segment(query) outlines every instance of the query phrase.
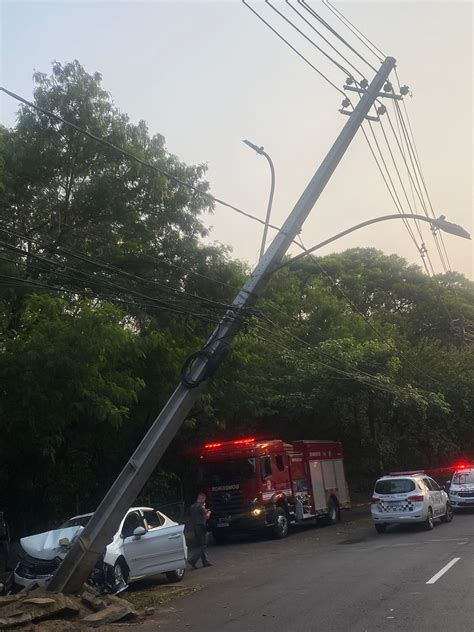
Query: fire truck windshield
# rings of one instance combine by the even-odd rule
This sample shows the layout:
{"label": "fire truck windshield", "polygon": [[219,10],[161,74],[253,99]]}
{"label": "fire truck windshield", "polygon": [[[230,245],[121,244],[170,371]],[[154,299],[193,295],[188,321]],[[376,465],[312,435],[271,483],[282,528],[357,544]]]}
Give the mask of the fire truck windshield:
{"label": "fire truck windshield", "polygon": [[256,458],[250,458],[241,460],[205,463],[200,463],[200,481],[209,483],[213,485],[220,485],[231,484],[246,480],[254,479],[256,475]]}

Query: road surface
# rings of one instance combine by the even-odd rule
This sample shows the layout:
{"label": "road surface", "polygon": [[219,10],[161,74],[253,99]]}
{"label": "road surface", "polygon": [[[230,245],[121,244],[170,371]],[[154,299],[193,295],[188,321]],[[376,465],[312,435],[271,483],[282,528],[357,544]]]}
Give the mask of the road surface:
{"label": "road surface", "polygon": [[474,632],[474,513],[455,516],[451,524],[437,524],[433,531],[424,531],[417,527],[391,528],[384,536],[376,533],[367,515],[353,517],[336,526],[323,528],[312,526],[296,530],[285,540],[243,540],[223,546],[210,548],[209,554],[214,567],[188,572],[183,582],[200,588],[192,594],[177,599],[157,615],[158,632],[272,632],[276,630],[292,632],[323,630],[327,632],[427,632],[451,630],[455,632]]}

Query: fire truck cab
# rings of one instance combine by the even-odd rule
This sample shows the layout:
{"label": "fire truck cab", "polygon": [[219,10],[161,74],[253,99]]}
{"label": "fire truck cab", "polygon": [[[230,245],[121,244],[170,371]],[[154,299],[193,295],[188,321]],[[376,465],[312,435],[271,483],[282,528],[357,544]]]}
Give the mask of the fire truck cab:
{"label": "fire truck cab", "polygon": [[276,538],[284,538],[288,533],[289,525],[303,522],[310,519],[321,518],[331,524],[337,522],[341,510],[350,509],[348,487],[345,478],[341,443],[331,441],[303,440],[285,443],[281,440],[259,440],[249,438],[230,441],[209,443],[194,451],[199,461],[199,486],[207,495],[207,505],[212,511],[209,525],[217,542],[225,540],[230,533],[269,529]]}

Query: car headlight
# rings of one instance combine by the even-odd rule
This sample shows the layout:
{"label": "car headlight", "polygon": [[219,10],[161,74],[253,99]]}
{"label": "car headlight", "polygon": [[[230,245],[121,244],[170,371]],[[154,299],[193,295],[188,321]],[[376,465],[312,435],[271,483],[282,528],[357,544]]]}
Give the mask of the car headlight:
{"label": "car headlight", "polygon": [[255,517],[257,517],[261,515],[263,511],[264,510],[260,507],[255,507],[255,508],[251,510],[251,515]]}
{"label": "car headlight", "polygon": [[459,494],[460,493],[456,490],[449,490],[449,491],[448,495],[451,496],[458,496]]}

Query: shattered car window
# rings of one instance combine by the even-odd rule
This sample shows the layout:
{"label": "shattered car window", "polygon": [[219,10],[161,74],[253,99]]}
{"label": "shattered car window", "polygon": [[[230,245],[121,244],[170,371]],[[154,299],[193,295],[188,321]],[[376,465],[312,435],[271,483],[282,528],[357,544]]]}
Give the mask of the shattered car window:
{"label": "shattered car window", "polygon": [[88,515],[84,516],[79,516],[68,520],[61,525],[60,528],[65,528],[69,527],[80,526],[85,527],[89,521],[91,517],[91,515]]}
{"label": "shattered car window", "polygon": [[165,523],[161,515],[157,511],[153,510],[154,511],[143,511],[144,517],[150,529],[156,528],[161,526]]}

